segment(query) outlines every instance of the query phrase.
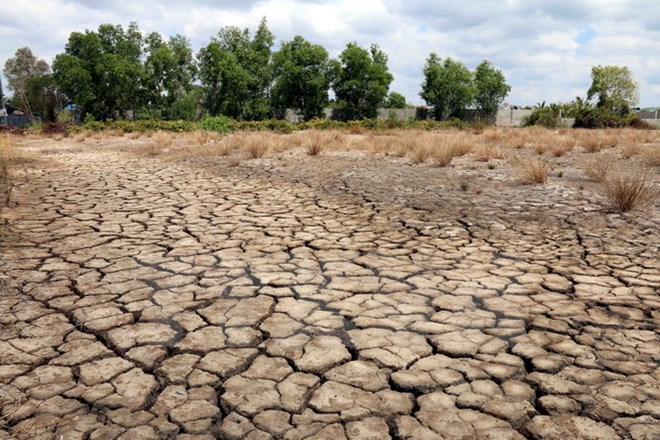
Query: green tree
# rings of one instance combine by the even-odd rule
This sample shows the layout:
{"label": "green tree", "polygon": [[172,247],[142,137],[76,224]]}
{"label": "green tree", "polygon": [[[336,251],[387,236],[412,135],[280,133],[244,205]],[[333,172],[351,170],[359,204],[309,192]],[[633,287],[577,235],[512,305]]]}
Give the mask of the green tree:
{"label": "green tree", "polygon": [[41,115],[44,120],[50,122],[56,122],[58,113],[63,109],[63,100],[52,73],[30,77],[27,82],[26,96],[31,105],[32,110],[36,113]]}
{"label": "green tree", "polygon": [[196,105],[194,101],[199,95],[193,92],[193,83],[197,72],[192,50],[189,42],[185,37],[178,35],[171,37],[168,41],[164,41],[159,33],[151,33],[146,40],[146,52],[144,85],[147,96],[147,105],[161,117],[168,119],[194,119],[196,115]]}
{"label": "green tree", "polygon": [[199,76],[202,87],[203,100],[205,111],[214,116],[221,114],[237,119],[252,119],[257,120],[267,118],[270,112],[269,98],[271,78],[271,49],[274,39],[263,18],[256,32],[254,38],[250,38],[249,30],[235,27],[222,28],[206,47],[202,48],[198,54]]}
{"label": "green tree", "polygon": [[3,72],[7,80],[7,87],[14,92],[18,102],[20,102],[27,114],[31,117],[33,112],[33,106],[38,104],[34,101],[35,95],[28,93],[30,80],[34,82],[34,78],[40,77],[48,74],[50,69],[47,63],[43,59],[39,59],[34,55],[29,47],[24,47],[18,49],[13,57],[8,59],[5,64]]}
{"label": "green tree", "polygon": [[429,106],[433,108],[437,120],[462,116],[466,107],[472,104],[474,97],[474,88],[472,80],[472,72],[460,62],[448,57],[442,61],[434,52],[427,59],[423,70],[424,76],[424,81],[421,86],[422,89],[420,95]]}
{"label": "green tree", "polygon": [[498,109],[511,89],[510,85],[506,84],[506,79],[501,71],[493,67],[491,63],[484,59],[475,69],[473,78],[474,88],[474,101],[478,114],[478,118],[490,118],[496,115]]}
{"label": "green tree", "polygon": [[395,92],[391,92],[388,96],[384,104],[384,107],[392,109],[407,108],[408,106],[405,96],[399,93]]}
{"label": "green tree", "polygon": [[590,101],[597,97],[597,107],[609,110],[624,115],[630,112],[630,108],[639,103],[639,91],[637,82],[634,79],[630,70],[627,66],[599,66],[592,67],[591,75],[592,83],[587,94],[587,100]]}
{"label": "green tree", "polygon": [[343,117],[348,120],[357,120],[376,117],[378,107],[384,103],[393,77],[388,69],[387,63],[388,59],[386,54],[379,49],[377,45],[372,45],[369,50],[362,48],[355,43],[349,43],[334,64],[334,79],[332,84],[337,100],[338,107],[342,110]]}
{"label": "green tree", "polygon": [[280,50],[273,56],[273,71],[274,83],[271,94],[274,107],[281,110],[288,108],[295,109],[299,117],[306,121],[316,117],[323,117],[323,110],[328,102],[328,92],[330,84],[330,66],[328,52],[321,46],[310,43],[300,36],[296,36],[293,40],[282,43]]}
{"label": "green tree", "polygon": [[144,40],[135,22],[131,24],[125,31],[120,25],[102,24],[97,31],[73,32],[70,36],[64,53],[57,55],[53,64],[53,69],[56,81],[67,98],[81,110],[83,115],[90,114],[99,120],[120,116],[132,109],[134,117],[137,110],[143,106],[146,98],[143,85],[144,67],[142,60]]}

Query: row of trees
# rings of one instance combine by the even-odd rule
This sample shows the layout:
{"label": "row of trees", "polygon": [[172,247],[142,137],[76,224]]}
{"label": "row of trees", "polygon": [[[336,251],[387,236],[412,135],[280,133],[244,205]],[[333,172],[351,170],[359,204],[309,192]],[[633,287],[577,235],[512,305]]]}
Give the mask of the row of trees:
{"label": "row of trees", "polygon": [[[99,26],[98,31],[72,32],[63,52],[55,57],[51,70],[46,61],[37,59],[28,48],[19,49],[14,57],[7,61],[4,72],[10,89],[14,90],[14,101],[28,112],[40,113],[50,120],[58,110],[70,104],[82,114],[102,120],[124,116],[129,110],[134,117],[173,119],[195,119],[203,115],[224,115],[241,120],[258,120],[283,116],[284,109],[292,108],[305,120],[323,116],[323,109],[332,103],[346,120],[376,117],[378,107],[400,108],[406,106],[405,96],[389,90],[393,77],[388,68],[388,56],[376,45],[366,48],[350,42],[337,59],[331,59],[326,49],[299,36],[282,43],[278,51],[273,53],[275,39],[264,18],[252,36],[248,29],[225,27],[195,55],[187,38],[179,35],[166,39],[157,33],[143,34],[134,22],[127,28],[106,24]],[[448,58],[442,61],[433,53],[425,65],[421,96],[435,111],[436,118],[460,117],[466,107],[476,108],[481,116],[488,117],[495,112],[510,89],[501,73],[485,60],[473,73],[459,62]],[[329,90],[334,93],[334,102],[329,101]]]}

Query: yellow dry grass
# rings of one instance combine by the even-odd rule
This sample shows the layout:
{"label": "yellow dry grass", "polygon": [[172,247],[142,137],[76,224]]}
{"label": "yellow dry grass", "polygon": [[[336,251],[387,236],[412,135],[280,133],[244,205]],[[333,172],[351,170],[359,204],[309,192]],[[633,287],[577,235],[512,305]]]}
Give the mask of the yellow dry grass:
{"label": "yellow dry grass", "polygon": [[534,158],[526,158],[521,160],[519,164],[523,182],[541,184],[547,181],[549,167],[547,162],[543,160]]}
{"label": "yellow dry grass", "polygon": [[590,180],[598,182],[602,182],[606,180],[611,169],[613,165],[613,161],[609,158],[603,157],[596,157],[598,158],[588,159],[583,162],[582,167],[583,170]]}

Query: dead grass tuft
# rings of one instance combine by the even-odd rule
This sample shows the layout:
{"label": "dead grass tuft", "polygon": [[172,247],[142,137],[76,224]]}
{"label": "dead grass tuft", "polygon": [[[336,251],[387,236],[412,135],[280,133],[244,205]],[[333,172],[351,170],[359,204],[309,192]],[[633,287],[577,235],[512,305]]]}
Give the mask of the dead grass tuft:
{"label": "dead grass tuft", "polygon": [[139,147],[139,153],[146,156],[153,157],[158,156],[162,154],[167,152],[171,147],[173,142],[173,135],[167,132],[159,131],[152,136],[151,141]]}
{"label": "dead grass tuft", "polygon": [[646,162],[653,166],[660,166],[660,146],[647,146],[643,152],[642,155]]}
{"label": "dead grass tuft", "polygon": [[630,159],[630,158],[639,154],[641,150],[641,145],[637,143],[626,143],[621,149],[621,156],[626,159]]}
{"label": "dead grass tuft", "polygon": [[653,181],[651,171],[647,170],[635,173],[624,173],[619,170],[616,175],[605,181],[605,192],[608,200],[612,207],[621,212],[628,212],[634,209],[642,208],[653,205],[656,199],[660,195],[660,191],[656,183]]}
{"label": "dead grass tuft", "polygon": [[547,181],[549,167],[546,161],[534,158],[527,158],[520,161],[520,165],[523,181],[527,183],[533,183],[542,184]]}
{"label": "dead grass tuft", "polygon": [[338,139],[331,134],[317,130],[310,130],[306,132],[303,143],[307,154],[310,156],[315,156],[319,154],[331,144],[333,138]]}
{"label": "dead grass tuft", "polygon": [[575,147],[576,143],[576,139],[572,137],[566,136],[562,136],[558,138],[551,144],[550,149],[551,153],[556,157],[560,157],[564,155]]}
{"label": "dead grass tuft", "polygon": [[611,159],[602,157],[598,157],[593,159],[587,160],[582,164],[582,168],[585,173],[591,181],[602,182],[606,180],[612,167],[613,163]]}
{"label": "dead grass tuft", "polygon": [[457,150],[455,146],[451,144],[442,145],[432,150],[433,164],[438,167],[444,167],[450,164],[454,157],[458,155]]}
{"label": "dead grass tuft", "polygon": [[594,136],[595,137],[585,138],[581,140],[580,144],[585,151],[592,153],[600,152],[604,148],[605,144],[604,144],[603,140],[598,137]]}
{"label": "dead grass tuft", "polygon": [[0,135],[0,194],[2,198],[0,201],[0,205],[4,204],[5,205],[9,204],[10,199],[13,186],[11,171],[14,166],[30,162],[30,157],[23,153],[23,152],[16,148],[13,138],[7,135]]}
{"label": "dead grass tuft", "polygon": [[482,145],[473,152],[475,156],[477,161],[483,161],[485,162],[493,159],[497,159],[506,160],[509,156],[505,149],[497,146],[491,145]]}
{"label": "dead grass tuft", "polygon": [[411,156],[413,163],[420,164],[425,162],[432,156],[433,152],[432,147],[426,144],[421,144],[415,146],[412,151],[412,155]]}
{"label": "dead grass tuft", "polygon": [[273,138],[269,133],[251,133],[244,136],[245,137],[241,140],[243,149],[251,159],[258,159],[264,157],[274,143]]}

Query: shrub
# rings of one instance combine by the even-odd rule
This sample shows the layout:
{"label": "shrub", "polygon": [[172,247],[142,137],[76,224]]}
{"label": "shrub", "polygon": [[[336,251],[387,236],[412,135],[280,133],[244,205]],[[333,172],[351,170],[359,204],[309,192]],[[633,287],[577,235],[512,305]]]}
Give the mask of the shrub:
{"label": "shrub", "polygon": [[613,208],[621,212],[627,212],[637,208],[640,208],[652,205],[660,193],[655,183],[652,179],[650,171],[645,171],[633,174],[625,174],[619,171],[617,175],[605,182],[605,188],[607,199]]}
{"label": "shrub", "polygon": [[47,122],[42,125],[41,130],[43,134],[48,135],[60,135],[64,137],[68,135],[68,130],[71,125],[59,122]]}
{"label": "shrub", "polygon": [[199,124],[199,129],[202,130],[219,132],[223,133],[227,133],[233,131],[236,123],[232,119],[222,115],[218,116],[204,118]]}
{"label": "shrub", "polygon": [[604,107],[583,108],[576,116],[574,127],[579,128],[614,128],[627,127],[647,129],[653,127],[644,121],[635,113],[621,114]]}
{"label": "shrub", "polygon": [[552,105],[548,106],[543,106],[534,109],[531,114],[523,118],[522,123],[523,126],[541,126],[553,129],[561,126],[561,121],[559,107]]}
{"label": "shrub", "polygon": [[440,167],[444,167],[450,164],[452,160],[457,154],[457,150],[451,145],[443,145],[433,150],[432,156],[434,160],[434,165]]}

